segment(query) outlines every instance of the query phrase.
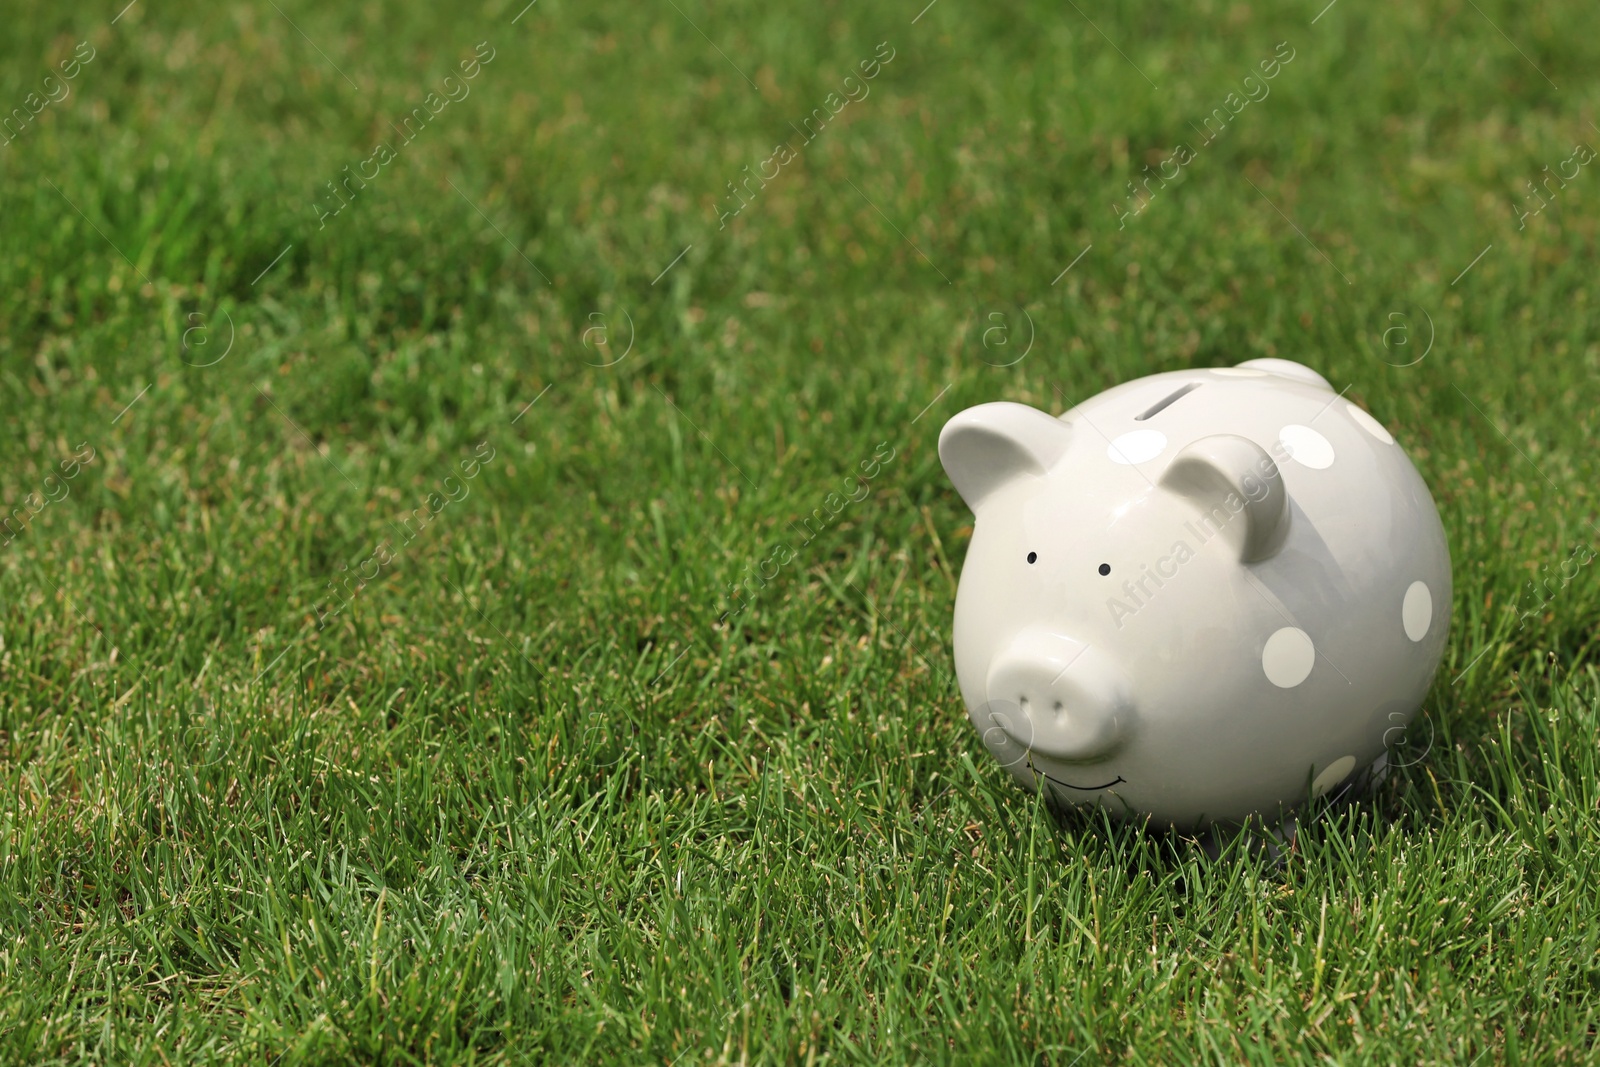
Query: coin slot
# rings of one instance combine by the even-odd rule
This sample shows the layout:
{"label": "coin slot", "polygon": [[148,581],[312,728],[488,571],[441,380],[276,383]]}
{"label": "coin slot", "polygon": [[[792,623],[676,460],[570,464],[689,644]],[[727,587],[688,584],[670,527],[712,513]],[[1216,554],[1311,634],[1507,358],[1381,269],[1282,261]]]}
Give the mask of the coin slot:
{"label": "coin slot", "polygon": [[1144,421],[1159,413],[1187,394],[1200,387],[1205,383],[1197,382],[1192,382],[1181,387],[1135,417],[1135,421]]}

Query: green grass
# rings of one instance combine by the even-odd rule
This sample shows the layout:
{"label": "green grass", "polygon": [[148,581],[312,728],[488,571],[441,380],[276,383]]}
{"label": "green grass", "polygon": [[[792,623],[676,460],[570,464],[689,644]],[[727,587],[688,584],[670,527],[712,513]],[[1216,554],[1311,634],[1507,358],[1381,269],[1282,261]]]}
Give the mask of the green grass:
{"label": "green grass", "polygon": [[[872,5],[539,4],[375,5],[139,3],[117,17],[117,1],[92,11],[35,3],[7,11],[0,46],[0,109],[10,115],[83,40],[96,55],[0,152],[0,504],[55,494],[0,553],[0,1063],[509,1063],[1582,1063],[1600,1058],[1600,681],[1598,568],[1562,562],[1595,540],[1598,168],[1587,165],[1519,228],[1528,183],[1600,139],[1600,8],[1474,3],[1143,6],[957,3]],[[1269,355],[1307,361],[1395,430],[1433,489],[1454,551],[1455,598],[1447,659],[1397,771],[1374,799],[1312,821],[1285,862],[1042,810],[982,754],[950,678],[949,617],[971,519],[938,467],[938,428],[961,407],[1004,397],[1058,410],[1130,376]],[[485,40],[495,57],[407,146],[393,127]],[[894,453],[860,499],[809,545],[793,530],[885,442]],[[1211,144],[1195,130],[1282,41],[1295,57]],[[894,58],[808,145],[794,131],[883,41]],[[320,230],[316,202],[387,140],[396,157]],[[1128,186],[1185,141],[1196,158],[1119,229]],[[758,170],[784,138],[799,150],[723,230],[729,183]],[[735,619],[725,591],[784,547],[793,556]],[[447,491],[457,495],[407,544],[401,521]],[[86,443],[94,455],[70,480],[46,479]],[[335,601],[332,582],[365,570],[371,584]]]}

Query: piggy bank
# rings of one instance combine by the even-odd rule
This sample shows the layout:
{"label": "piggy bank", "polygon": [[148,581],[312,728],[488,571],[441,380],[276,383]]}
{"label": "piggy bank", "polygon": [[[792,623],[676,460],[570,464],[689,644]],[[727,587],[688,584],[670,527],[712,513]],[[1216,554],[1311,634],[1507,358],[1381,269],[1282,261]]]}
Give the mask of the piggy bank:
{"label": "piggy bank", "polygon": [[1390,432],[1311,369],[1284,359],[1254,359],[1234,367],[1161,373],[1116,386],[1056,417],[1019,403],[987,403],[956,414],[940,433],[939,458],[976,519],[956,598],[953,640],[960,693],[985,747],[1017,780],[1062,805],[1091,806],[1181,829],[1258,820],[1274,825],[1307,799],[1369,781],[1424,700],[1445,647],[1452,590],[1449,548],[1430,491]]}

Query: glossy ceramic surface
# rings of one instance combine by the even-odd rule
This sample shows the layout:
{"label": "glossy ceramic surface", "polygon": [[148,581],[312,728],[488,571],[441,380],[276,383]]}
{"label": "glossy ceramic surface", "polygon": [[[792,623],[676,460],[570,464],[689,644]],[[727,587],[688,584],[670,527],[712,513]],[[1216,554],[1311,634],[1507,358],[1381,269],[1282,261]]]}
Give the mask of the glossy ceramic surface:
{"label": "glossy ceramic surface", "polygon": [[1313,371],[1290,361],[1265,359],[1230,368],[1162,373],[1117,386],[1056,417],[1020,404],[988,403],[957,414],[940,434],[940,460],[977,517],[956,597],[954,656],[962,695],[986,748],[1026,787],[1046,789],[1056,800],[1184,827],[1257,815],[1273,821],[1299,802],[1359,780],[1416,714],[1444,652],[1452,593],[1449,549],[1430,492],[1392,434]]}

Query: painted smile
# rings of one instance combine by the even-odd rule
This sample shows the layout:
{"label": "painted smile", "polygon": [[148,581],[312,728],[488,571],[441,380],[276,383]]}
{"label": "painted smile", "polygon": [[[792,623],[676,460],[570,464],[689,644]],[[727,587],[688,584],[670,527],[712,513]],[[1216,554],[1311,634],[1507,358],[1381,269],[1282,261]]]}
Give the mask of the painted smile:
{"label": "painted smile", "polygon": [[1031,768],[1035,774],[1053,783],[1069,789],[1080,791],[1096,791],[1108,788],[1127,780],[1120,775],[1111,781],[1100,785],[1087,787],[1074,785],[1065,782],[1035,768]]}

